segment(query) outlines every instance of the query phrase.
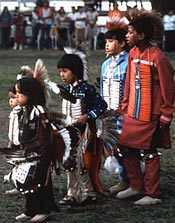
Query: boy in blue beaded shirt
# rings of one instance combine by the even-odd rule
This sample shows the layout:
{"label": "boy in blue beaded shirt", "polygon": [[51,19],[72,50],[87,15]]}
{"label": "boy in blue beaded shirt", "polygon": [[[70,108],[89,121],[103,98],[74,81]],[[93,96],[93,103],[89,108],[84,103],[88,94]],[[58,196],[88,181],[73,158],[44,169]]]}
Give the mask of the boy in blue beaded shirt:
{"label": "boy in blue beaded shirt", "polygon": [[[100,86],[100,92],[105,101],[107,102],[108,106],[107,111],[111,110],[118,111],[121,109],[121,103],[123,99],[124,88],[125,84],[126,73],[128,61],[128,46],[126,42],[127,26],[127,22],[121,11],[116,10],[109,12],[109,19],[106,24],[106,28],[109,30],[105,34],[105,50],[107,58],[103,63],[101,67]],[[109,155],[113,155],[117,158],[116,162],[118,166],[118,170],[119,182],[113,186],[109,189],[111,193],[117,193],[120,191],[127,189],[129,185],[129,181],[126,170],[123,163],[122,157],[120,157],[120,153],[118,151],[119,148],[118,145],[115,145],[111,148],[109,148]]]}

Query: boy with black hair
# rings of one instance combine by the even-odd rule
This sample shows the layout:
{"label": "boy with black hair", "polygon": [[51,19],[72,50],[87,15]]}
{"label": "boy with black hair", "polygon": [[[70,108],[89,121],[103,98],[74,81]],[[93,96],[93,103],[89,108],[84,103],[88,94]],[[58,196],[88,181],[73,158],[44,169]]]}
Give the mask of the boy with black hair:
{"label": "boy with black hair", "polygon": [[[71,160],[74,160],[72,168],[67,168],[67,194],[60,202],[61,205],[83,205],[91,203],[96,201],[96,192],[103,193],[103,190],[98,176],[101,160],[101,152],[99,149],[97,141],[96,128],[95,120],[106,110],[107,106],[106,102],[102,98],[95,88],[95,87],[87,82],[88,76],[88,69],[87,65],[86,56],[84,53],[73,51],[72,50],[68,52],[59,59],[57,63],[57,68],[59,72],[60,76],[62,80],[66,85],[66,89],[75,96],[77,102],[73,103],[65,99],[62,100],[62,113],[72,118],[73,125],[80,130],[81,138],[80,142],[75,149],[74,154],[72,154]],[[75,161],[78,165],[74,165]],[[65,166],[65,163],[62,165]],[[68,164],[66,161],[66,165]]]}
{"label": "boy with black hair", "polygon": [[[128,44],[132,48],[129,53],[128,66],[125,85],[124,98],[122,104],[122,111],[124,115],[122,122],[121,134],[118,139],[123,155],[124,163],[126,167],[131,186],[126,190],[118,193],[117,197],[121,199],[127,198],[139,194],[143,194],[143,197],[134,203],[137,205],[149,205],[161,203],[160,190],[160,165],[158,147],[170,148],[171,146],[169,127],[173,117],[173,113],[175,109],[173,104],[175,99],[175,89],[173,77],[174,75],[174,70],[166,56],[165,56],[157,45],[163,38],[163,26],[161,17],[156,12],[144,10],[132,9],[127,16],[129,21],[128,32],[126,36]],[[145,175],[143,176],[139,163],[140,150],[144,150],[145,168]]]}
{"label": "boy with black hair", "polygon": [[[121,109],[121,104],[123,97],[124,87],[125,83],[127,66],[128,62],[128,46],[126,42],[127,25],[127,21],[122,12],[118,11],[111,11],[109,15],[109,19],[105,27],[109,30],[105,34],[105,50],[107,58],[103,63],[101,68],[100,87],[100,91],[102,96],[108,105],[107,111],[113,110],[117,111]],[[123,190],[127,189],[129,185],[129,181],[128,179],[126,170],[123,163],[122,157],[119,156],[119,145],[115,145],[109,148],[109,154],[113,155],[117,158],[116,163],[118,160],[119,172],[119,182],[115,185],[110,188],[110,193],[116,193]]]}

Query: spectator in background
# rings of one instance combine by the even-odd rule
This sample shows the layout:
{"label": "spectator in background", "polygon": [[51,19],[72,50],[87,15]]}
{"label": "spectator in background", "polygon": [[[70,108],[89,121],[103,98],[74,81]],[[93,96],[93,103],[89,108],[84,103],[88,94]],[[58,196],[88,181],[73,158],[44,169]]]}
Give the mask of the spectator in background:
{"label": "spectator in background", "polygon": [[53,15],[52,24],[50,32],[51,42],[51,47],[53,50],[57,50],[58,48],[58,35],[56,23],[57,10],[56,12],[55,7],[51,7],[53,8]]}
{"label": "spectator in background", "polygon": [[61,48],[67,45],[68,45],[69,37],[69,18],[66,12],[65,11],[64,7],[60,7],[60,8],[56,16],[55,21],[56,19],[56,24],[58,32],[58,44]]}
{"label": "spectator in background", "polygon": [[53,24],[50,31],[51,43],[51,45],[52,49],[57,50],[58,48],[58,35],[57,28],[55,24]]}
{"label": "spectator in background", "polygon": [[31,14],[32,30],[32,39],[31,43],[32,41],[32,46],[36,48],[37,46],[37,40],[40,28],[40,23],[41,25],[39,15],[39,8],[37,7],[35,7]]}
{"label": "spectator in background", "polygon": [[48,0],[44,0],[43,5],[43,7],[40,7],[39,10],[39,16],[41,20],[41,31],[40,46],[40,50],[43,50],[44,46],[45,47],[48,49],[52,48],[51,47],[50,28],[51,30],[53,15],[53,7],[52,9],[49,5],[49,1]]}
{"label": "spectator in background", "polygon": [[73,5],[71,8],[72,11],[68,14],[69,21],[70,19],[69,24],[69,29],[70,43],[71,46],[74,47],[74,41],[75,27],[75,21],[76,9]]}
{"label": "spectator in background", "polygon": [[13,19],[16,18],[19,12],[19,7],[16,6],[14,11],[13,14]]}
{"label": "spectator in background", "polygon": [[113,9],[111,8],[114,7],[115,2],[116,4],[115,0],[109,0],[109,10]]}
{"label": "spectator in background", "polygon": [[43,0],[36,0],[36,7],[42,7],[43,5]]}
{"label": "spectator in background", "polygon": [[110,15],[111,14],[120,12],[119,8],[118,10],[118,3],[116,2],[114,2],[112,6],[114,7],[110,8],[108,15],[109,17]]}
{"label": "spectator in background", "polygon": [[165,37],[164,50],[168,52],[170,52],[175,51],[175,15],[173,10],[169,10],[163,17],[164,28],[165,32]]}
{"label": "spectator in background", "polygon": [[102,7],[102,0],[95,0],[94,3],[94,7],[95,7],[97,11],[101,11]]}
{"label": "spectator in background", "polygon": [[98,13],[95,9],[93,5],[92,7],[91,4],[88,8],[87,15],[87,36],[89,43],[89,48],[92,50],[94,50],[94,43],[97,32],[97,24],[96,24],[98,17]]}
{"label": "spectator in background", "polygon": [[89,7],[90,6],[94,6],[94,0],[83,0],[84,4],[84,11],[87,12]]}
{"label": "spectator in background", "polygon": [[26,42],[26,36],[25,32],[26,22],[24,16],[21,12],[18,12],[16,16],[13,18],[13,22],[16,27],[15,30],[14,42],[14,46],[13,49],[16,50],[18,49],[21,50],[23,49],[23,46]]}
{"label": "spectator in background", "polygon": [[0,20],[1,36],[1,40],[2,48],[7,50],[9,48],[10,44],[10,33],[12,21],[12,16],[9,11],[8,8],[9,7],[4,7],[4,8],[1,15],[0,16]]}
{"label": "spectator in background", "polygon": [[85,11],[84,13],[83,8],[82,6],[78,6],[78,11],[76,12],[75,19],[75,46],[78,47],[84,48],[86,44],[85,42],[86,40],[86,21],[87,17]]}

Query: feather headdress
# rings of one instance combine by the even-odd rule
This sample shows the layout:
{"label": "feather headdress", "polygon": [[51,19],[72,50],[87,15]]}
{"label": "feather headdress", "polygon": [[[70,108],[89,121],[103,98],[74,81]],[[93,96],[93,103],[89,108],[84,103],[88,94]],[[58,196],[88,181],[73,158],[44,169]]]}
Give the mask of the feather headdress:
{"label": "feather headdress", "polygon": [[34,73],[33,77],[37,79],[43,79],[41,80],[49,79],[49,77],[46,67],[43,62],[43,60],[39,59],[38,59],[35,64]]}
{"label": "feather headdress", "polygon": [[42,86],[44,90],[46,95],[50,97],[49,91],[48,90],[46,86],[44,81],[46,80],[50,80],[50,78],[48,74],[48,72],[45,65],[44,66],[43,60],[39,59],[38,59],[35,64],[34,72],[33,73],[33,77],[39,81]]}
{"label": "feather headdress", "polygon": [[104,151],[106,154],[113,153],[113,147],[117,144],[118,128],[117,124],[116,124],[119,114],[117,111],[113,110],[108,110],[110,111],[107,111],[101,116],[96,120],[97,130],[98,128],[97,134],[98,132],[98,137],[102,140],[104,149]]}
{"label": "feather headdress", "polygon": [[22,66],[20,71],[16,78],[18,80],[22,78],[22,77],[29,76],[33,76],[33,71],[27,64],[26,66]]}
{"label": "feather headdress", "polygon": [[41,80],[49,79],[49,77],[46,67],[41,59],[38,59],[35,64],[34,70],[33,70],[27,65],[21,66],[21,69],[18,75],[17,74],[17,79],[19,79],[26,76],[32,76],[40,81]]}
{"label": "feather headdress", "polygon": [[127,26],[128,22],[123,12],[118,10],[111,10],[108,15],[108,19],[106,23],[106,28],[110,31],[122,29],[123,30],[127,30]]}
{"label": "feather headdress", "polygon": [[24,77],[29,76],[33,77],[33,78],[37,79],[37,80],[42,86],[44,91],[48,98],[50,98],[50,95],[48,91],[47,87],[45,83],[45,80],[50,80],[50,78],[47,71],[46,66],[44,64],[43,60],[39,59],[38,59],[35,64],[34,70],[31,69],[28,65],[24,66],[22,66],[20,71],[18,75],[17,76],[17,80],[18,80]]}
{"label": "feather headdress", "polygon": [[153,41],[157,43],[163,42],[162,41],[163,37],[164,29],[162,21],[160,14],[153,10],[149,11],[144,9],[140,9],[134,8],[135,9],[130,9],[126,14],[126,16],[129,22],[129,25],[131,25],[137,30],[135,31],[143,32],[147,32],[148,38]]}
{"label": "feather headdress", "polygon": [[81,60],[83,64],[83,80],[88,80],[88,74],[89,70],[88,67],[87,58],[86,54],[76,49],[69,47],[64,47],[64,51],[68,54],[73,54],[78,56]]}

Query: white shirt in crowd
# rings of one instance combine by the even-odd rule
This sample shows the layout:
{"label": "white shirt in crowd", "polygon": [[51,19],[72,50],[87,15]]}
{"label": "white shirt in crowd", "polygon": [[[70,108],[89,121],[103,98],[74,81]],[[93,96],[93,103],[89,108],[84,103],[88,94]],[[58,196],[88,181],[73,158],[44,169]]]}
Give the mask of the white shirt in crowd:
{"label": "white shirt in crowd", "polygon": [[[85,29],[86,27],[86,13],[85,12],[81,12],[80,14],[80,12],[76,12],[75,17],[75,27],[78,29]],[[81,20],[81,21],[77,19],[83,19],[85,20]]]}
{"label": "white shirt in crowd", "polygon": [[166,31],[175,30],[175,15],[173,14],[171,15],[167,14],[163,16],[164,30]]}

